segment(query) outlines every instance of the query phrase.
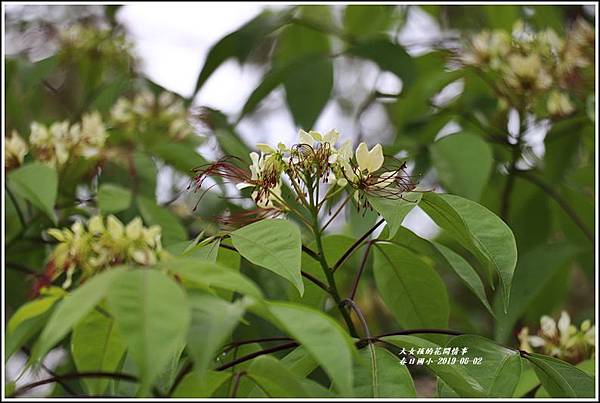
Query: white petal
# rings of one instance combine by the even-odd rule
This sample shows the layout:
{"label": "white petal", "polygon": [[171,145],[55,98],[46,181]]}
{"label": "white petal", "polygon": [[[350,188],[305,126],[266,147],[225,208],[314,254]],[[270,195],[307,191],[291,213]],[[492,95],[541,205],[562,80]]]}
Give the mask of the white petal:
{"label": "white petal", "polygon": [[239,183],[235,185],[238,190],[240,190],[246,188],[255,186],[253,184],[242,182],[244,183]]}
{"label": "white petal", "polygon": [[561,339],[564,338],[568,337],[568,330],[571,324],[571,320],[569,315],[566,311],[562,311],[558,322],[558,328],[560,332],[561,338]]}
{"label": "white petal", "polygon": [[315,145],[314,144],[314,138],[308,133],[302,129],[301,128],[298,135],[299,137],[299,143],[302,144],[307,144],[311,146]]}
{"label": "white petal", "polygon": [[309,133],[309,134],[314,140],[319,142],[323,141],[323,137],[320,132],[315,131],[311,130]]}
{"label": "white petal", "polygon": [[542,337],[536,336],[529,336],[528,338],[529,344],[533,347],[540,347],[546,344],[546,342]]}
{"label": "white petal", "polygon": [[541,330],[544,334],[550,338],[554,338],[557,334],[557,330],[556,323],[554,319],[546,315],[545,315],[541,317],[540,322],[541,326]]}
{"label": "white petal", "polygon": [[340,134],[334,129],[332,129],[324,135],[323,136],[323,142],[327,142],[333,145],[338,141]]}
{"label": "white petal", "polygon": [[260,151],[267,153],[274,153],[277,151],[267,144],[263,143],[257,143],[256,146]]}
{"label": "white petal", "polygon": [[362,142],[361,142],[357,148],[355,152],[356,159],[358,164],[359,168],[361,171],[368,170],[369,162],[369,152],[366,143]]}

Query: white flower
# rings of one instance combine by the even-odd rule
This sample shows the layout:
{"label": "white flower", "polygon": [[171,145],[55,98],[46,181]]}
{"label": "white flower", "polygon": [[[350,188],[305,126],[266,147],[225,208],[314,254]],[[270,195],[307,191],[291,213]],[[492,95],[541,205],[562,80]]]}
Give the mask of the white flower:
{"label": "white flower", "polygon": [[366,171],[367,173],[371,173],[376,171],[382,167],[384,160],[384,158],[382,150],[382,146],[379,144],[376,145],[369,151],[365,142],[361,142],[357,148],[355,154],[359,169],[362,172]]}
{"label": "white flower", "polygon": [[566,311],[562,311],[557,325],[560,333],[560,340],[561,344],[566,344],[567,341],[569,337],[569,329],[571,326],[571,320],[569,315]]}
{"label": "white flower", "polygon": [[251,178],[252,180],[256,180],[259,178],[259,174],[261,171],[263,163],[264,158],[263,154],[259,155],[259,154],[255,152],[252,152],[249,154],[252,162],[251,166],[250,164]]}
{"label": "white flower", "polygon": [[19,135],[16,131],[13,131],[11,135],[5,139],[5,160],[6,168],[9,169],[14,168],[20,166],[23,162],[25,156],[28,152],[28,148],[27,144]]}
{"label": "white flower", "polygon": [[553,338],[557,336],[557,328],[556,323],[554,319],[546,315],[543,315],[540,320],[541,330],[544,335],[550,338]]}

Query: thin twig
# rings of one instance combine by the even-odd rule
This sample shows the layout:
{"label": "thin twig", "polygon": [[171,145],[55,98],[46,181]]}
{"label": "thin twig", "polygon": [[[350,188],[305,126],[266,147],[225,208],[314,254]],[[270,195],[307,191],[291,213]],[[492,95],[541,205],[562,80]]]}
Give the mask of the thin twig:
{"label": "thin twig", "polygon": [[274,336],[276,337],[271,337],[251,339],[236,341],[231,342],[224,346],[223,352],[227,352],[233,348],[248,344],[257,343],[269,342],[278,341],[293,341],[293,339],[289,337],[281,336]]}
{"label": "thin twig", "polygon": [[136,376],[129,374],[113,372],[80,372],[78,373],[69,373],[55,376],[31,383],[15,390],[9,397],[16,397],[32,389],[43,385],[61,381],[85,378],[101,378],[120,379],[128,381],[136,382],[139,380]]}
{"label": "thin twig", "polygon": [[379,226],[385,222],[385,219],[380,219],[375,225],[364,234],[348,248],[345,252],[337,261],[333,267],[332,270],[334,273],[346,260],[362,243],[365,239],[369,237]]}
{"label": "thin twig", "polygon": [[520,170],[514,170],[515,174],[536,185],[556,201],[563,210],[581,230],[590,241],[590,242],[594,243],[594,235],[587,227],[581,218],[577,214],[576,212],[558,192],[539,178],[526,171]]}
{"label": "thin twig", "polygon": [[373,244],[373,242],[369,242],[363,256],[361,263],[353,281],[353,284],[348,299],[354,300],[357,290],[360,279],[366,265],[368,258],[370,250]]}
{"label": "thin twig", "polygon": [[215,369],[217,371],[222,371],[229,368],[233,367],[241,363],[263,355],[269,354],[274,352],[286,350],[295,347],[299,345],[296,341],[279,345],[248,354],[231,361],[220,366]]}
{"label": "thin twig", "polygon": [[303,271],[301,271],[301,275],[306,278],[310,281],[312,282],[320,288],[324,290],[325,292],[330,293],[330,290],[328,286],[310,273]]}

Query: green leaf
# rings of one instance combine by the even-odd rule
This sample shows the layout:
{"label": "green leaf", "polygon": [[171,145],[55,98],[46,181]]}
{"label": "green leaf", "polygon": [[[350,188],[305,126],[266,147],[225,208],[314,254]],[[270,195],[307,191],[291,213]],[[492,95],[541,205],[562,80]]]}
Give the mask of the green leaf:
{"label": "green leaf", "polygon": [[496,318],[495,339],[500,342],[507,343],[512,336],[514,326],[517,322],[527,311],[535,300],[545,289],[558,272],[568,264],[577,251],[576,248],[563,244],[553,244],[551,245],[541,245],[521,256],[515,273],[509,306],[505,313],[502,309],[502,305],[499,295],[495,305]]}
{"label": "green leaf", "polygon": [[[595,359],[591,358],[576,364],[576,368],[580,369],[589,375],[593,377],[595,376]],[[540,385],[535,394],[535,398],[549,398],[550,396],[544,387]],[[536,382],[534,386],[539,385],[539,380],[538,380],[534,370],[530,370],[534,373],[533,376]],[[528,360],[523,360],[526,362]]]}
{"label": "green leaf", "polygon": [[262,13],[244,25],[238,30],[227,35],[214,45],[209,51],[195,86],[193,95],[197,94],[202,87],[215,70],[224,62],[228,59],[234,57],[242,64],[249,55],[252,49],[257,46],[264,37],[278,28],[287,22],[289,17],[287,12],[279,13],[274,13],[267,11]]}
{"label": "green leaf", "polygon": [[162,263],[162,267],[164,267],[184,281],[199,285],[207,289],[213,287],[225,290],[237,292],[260,299],[262,299],[262,293],[258,287],[249,279],[245,276],[237,271],[216,263],[190,258],[178,258]]}
{"label": "green leaf", "polygon": [[187,231],[182,225],[177,217],[171,212],[167,208],[158,206],[152,199],[140,196],[137,199],[137,205],[144,220],[147,225],[159,225],[162,229],[162,243],[166,246],[179,241],[187,240]]}
{"label": "green leaf", "polygon": [[497,216],[486,208],[472,201],[453,195],[428,192],[423,194],[420,206],[435,222],[475,255],[486,267],[487,271],[494,270],[499,276],[505,311],[508,306],[511,285],[517,259],[517,252],[515,238],[509,227]]}
{"label": "green leaf", "polygon": [[537,386],[540,384],[534,369],[532,365],[525,359],[521,358],[522,369],[519,381],[517,385],[513,394],[513,397],[523,397],[530,392]]}
{"label": "green leaf", "polygon": [[402,46],[391,42],[387,39],[378,39],[370,40],[351,47],[347,49],[346,53],[373,61],[383,70],[392,72],[402,79],[403,86],[403,90],[410,88],[417,78],[417,68],[413,60],[404,49]]}
{"label": "green leaf", "polygon": [[[329,36],[307,27],[295,24],[285,27],[279,35],[277,46],[273,60],[274,66],[284,66],[309,56],[314,56],[313,63],[299,63],[285,75],[283,82],[286,94],[286,100],[295,123],[306,129],[311,129],[325,106],[329,100],[333,87],[333,65],[331,60],[328,56],[330,49]],[[323,6],[300,7],[302,18],[312,20],[318,19],[321,24],[329,18],[330,12],[328,8]]]}
{"label": "green leaf", "polygon": [[132,194],[130,190],[114,184],[107,183],[100,186],[98,190],[97,197],[98,206],[103,213],[116,213],[125,210],[130,206],[132,198]]}
{"label": "green leaf", "polygon": [[55,304],[63,297],[63,294],[55,294],[31,301],[21,306],[11,317],[7,324],[6,333],[5,356],[7,360],[15,352],[34,336],[37,332],[41,330],[49,317]]}
{"label": "green leaf", "polygon": [[411,193],[402,196],[406,199],[391,199],[372,196],[367,196],[369,202],[376,211],[384,218],[389,229],[389,238],[393,238],[399,229],[404,219],[420,201],[422,194],[420,193]]}
{"label": "green leaf", "polygon": [[[446,345],[446,347],[456,347],[460,348],[467,347],[468,351],[467,355],[471,358],[482,358],[482,363],[477,365],[470,365],[454,364],[457,366],[462,366],[467,373],[479,382],[484,389],[487,397],[512,397],[520,378],[521,370],[521,359],[518,351],[501,346],[483,337],[472,335],[463,335],[452,338]],[[440,393],[440,397],[455,397],[453,391],[448,391],[446,386],[441,386]]]}
{"label": "green leaf", "polygon": [[[424,365],[441,379],[462,397],[481,397],[485,396],[485,390],[482,385],[465,370],[464,366],[456,365],[447,365],[439,363],[435,359],[429,364]],[[381,339],[401,348],[405,348],[407,351],[412,348],[431,348],[435,349],[441,347],[436,344],[421,338],[413,336],[388,336]],[[429,356],[423,356],[426,360]],[[414,355],[418,358],[420,356]]]}
{"label": "green leaf", "polygon": [[219,250],[220,244],[220,239],[216,239],[208,244],[194,246],[188,249],[184,250],[183,255],[186,256],[192,256],[199,259],[208,261],[212,262],[216,262],[218,257]]}
{"label": "green leaf", "polygon": [[196,292],[188,295],[189,302],[191,309],[191,320],[187,337],[187,350],[194,360],[194,369],[201,372],[208,368],[218,350],[230,336],[242,317],[245,310],[245,302],[239,300],[235,303],[228,303],[219,298],[209,295]]}
{"label": "green leaf", "polygon": [[264,355],[254,359],[247,370],[246,375],[259,385],[263,392],[269,397],[279,397],[298,398],[309,397],[300,380],[278,360],[273,357]]}
{"label": "green leaf", "polygon": [[65,297],[56,307],[32,350],[32,353],[30,358],[31,362],[37,362],[58,342],[86,315],[104,298],[113,282],[125,269],[122,267],[116,267],[101,273],[88,280],[73,292]]}
{"label": "green leaf", "polygon": [[306,377],[315,370],[318,366],[317,362],[308,352],[305,347],[299,346],[293,350],[281,359],[281,363],[289,370],[294,374],[299,377]]}
{"label": "green leaf", "polygon": [[181,381],[171,396],[174,398],[210,397],[221,385],[231,377],[231,372],[225,372],[208,371],[200,372],[195,370],[186,375]]}
{"label": "green leaf", "polygon": [[24,165],[8,174],[8,178],[14,191],[19,195],[32,203],[37,208],[43,212],[56,224],[57,220],[54,210],[58,188],[58,177],[56,170],[39,162],[33,162]]}
{"label": "green leaf", "polygon": [[551,397],[564,397],[587,398],[594,397],[595,393],[595,383],[594,378],[578,368],[556,358],[535,353],[525,355],[525,358],[532,363],[535,371],[542,384]]}
{"label": "green leaf", "polygon": [[416,397],[416,393],[412,378],[406,366],[400,364],[398,358],[384,348],[375,346],[370,342],[368,346],[360,351],[359,355],[364,362],[361,364],[355,364],[354,375],[354,389],[355,397],[364,398],[379,398],[386,397],[395,398]]}
{"label": "green leaf", "polygon": [[254,264],[265,268],[277,274],[291,282],[297,289],[301,296],[304,290],[301,274],[301,233],[297,226],[290,221],[278,219],[268,219],[256,222],[234,231],[230,234],[233,245],[239,251],[242,256]]}
{"label": "green leaf", "polygon": [[363,38],[384,34],[387,29],[390,25],[394,12],[393,6],[369,4],[370,5],[347,5],[345,8],[343,18],[344,30],[348,33],[357,37]]}
{"label": "green leaf", "polygon": [[465,133],[460,133],[447,136],[437,141],[430,146],[431,157],[442,185],[450,192],[475,201],[479,200],[484,187],[487,183],[493,164],[493,157],[491,147],[481,137]]}
{"label": "green leaf", "polygon": [[401,246],[388,243],[375,243],[373,268],[376,285],[384,301],[394,316],[404,328],[444,328],[448,327],[449,307],[448,295],[444,284],[437,272],[411,251]]}
{"label": "green leaf", "polygon": [[159,142],[159,143],[148,145],[148,150],[168,164],[172,166],[180,172],[188,176],[192,175],[192,169],[206,164],[207,162],[201,155],[197,153],[194,147],[189,144],[172,142]]}
{"label": "green leaf", "polygon": [[322,367],[332,381],[336,389],[344,396],[352,396],[352,356],[355,352],[355,348],[350,338],[337,322],[328,316],[314,309],[295,304],[280,302],[272,302],[267,305],[269,311],[274,317],[278,325],[306,348],[311,355]]}
{"label": "green leaf", "polygon": [[307,69],[309,65],[314,63],[316,59],[321,60],[323,56],[311,54],[300,59],[284,64],[275,65],[263,76],[259,85],[255,88],[246,101],[241,111],[239,119],[254,111],[264,98],[285,81],[288,76],[299,73],[293,73],[297,70],[300,71]]}
{"label": "green leaf", "polygon": [[9,196],[5,198],[5,242],[9,243],[18,236],[21,232],[23,228],[23,224],[20,217],[17,209],[17,205],[9,195],[7,189],[6,195]]}
{"label": "green leaf", "polygon": [[134,152],[134,161],[138,184],[138,193],[148,197],[155,197],[156,191],[157,169],[155,164],[151,157],[145,153],[139,150]]}
{"label": "green leaf", "polygon": [[460,255],[440,243],[432,242],[433,244],[445,259],[448,265],[477,297],[492,316],[494,316],[494,313],[489,303],[482,281],[473,267]]}
{"label": "green leaf", "polygon": [[[80,322],[74,327],[71,339],[71,353],[78,372],[116,372],[125,350],[125,343],[118,331],[113,319],[98,311],[93,310]],[[97,378],[83,378],[83,383],[90,394],[95,396],[104,394],[109,383],[109,379]]]}
{"label": "green leaf", "polygon": [[312,128],[328,102],[332,92],[333,88],[334,73],[331,59],[320,57],[315,57],[312,63],[300,64],[296,66],[296,68],[289,71],[284,81],[284,86],[286,93],[286,99],[295,123],[300,126],[307,129]]}
{"label": "green leaf", "polygon": [[521,5],[487,5],[482,7],[488,18],[488,24],[491,29],[498,29],[511,32],[515,22],[521,18]]}
{"label": "green leaf", "polygon": [[128,346],[128,350],[138,366],[141,380],[141,393],[147,393],[148,389],[167,363],[187,333],[190,320],[190,309],[187,297],[180,286],[163,273],[152,269],[138,269],[121,273],[111,286],[107,298],[109,308]]}

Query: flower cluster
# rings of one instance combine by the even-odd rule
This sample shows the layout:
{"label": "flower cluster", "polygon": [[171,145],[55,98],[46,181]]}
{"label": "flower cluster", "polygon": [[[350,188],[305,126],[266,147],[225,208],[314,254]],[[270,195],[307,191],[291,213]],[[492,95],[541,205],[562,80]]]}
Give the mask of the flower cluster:
{"label": "flower cluster", "polygon": [[[257,144],[258,152],[250,152],[251,164],[247,170],[239,159],[228,157],[196,169],[194,180],[196,192],[200,189],[207,178],[218,177],[235,184],[238,189],[252,189],[250,195],[259,210],[243,213],[247,223],[249,217],[255,220],[289,211],[282,195],[281,189],[283,178],[286,177],[299,202],[307,206],[320,206],[322,201],[332,196],[345,189],[353,195],[359,207],[369,207],[367,194],[388,198],[402,198],[402,194],[414,190],[415,184],[406,172],[406,166],[391,158],[384,158],[382,147],[379,143],[369,150],[365,143],[361,143],[353,153],[351,140],[346,140],[338,146],[339,134],[335,129],[323,134],[318,132],[299,130],[299,143],[289,147],[280,142],[275,148],[265,144]],[[317,201],[321,184],[328,186],[323,200]],[[234,217],[228,216],[227,223],[232,224]]]}
{"label": "flower cluster", "polygon": [[564,38],[559,37],[553,29],[537,32],[528,31],[520,20],[515,25],[511,34],[503,30],[483,31],[470,38],[468,45],[459,56],[460,61],[465,65],[476,67],[496,78],[498,91],[502,94],[501,100],[503,104],[519,102],[511,99],[511,94],[535,94],[535,98],[544,99],[546,112],[552,116],[562,116],[571,114],[575,109],[567,90],[572,89],[581,79],[581,68],[592,65],[594,60],[594,30],[584,19],[578,19]]}
{"label": "flower cluster", "polygon": [[521,342],[520,349],[527,352],[533,352],[533,349],[539,349],[545,354],[553,356],[572,363],[578,363],[588,358],[594,353],[595,345],[595,326],[591,324],[591,320],[586,320],[581,324],[579,330],[575,325],[571,324],[571,320],[569,315],[566,311],[562,311],[558,322],[546,315],[541,317],[540,322],[540,328],[537,335],[529,335],[529,327],[522,328],[518,336],[519,341]]}
{"label": "flower cluster", "polygon": [[29,138],[29,146],[15,131],[5,142],[5,158],[7,169],[11,169],[21,165],[25,156],[29,151],[38,160],[56,168],[62,168],[70,159],[78,157],[91,158],[98,156],[104,146],[107,136],[100,114],[96,112],[83,115],[81,123],[72,124],[68,121],[56,122],[48,126],[35,122],[31,123],[31,130]]}
{"label": "flower cluster", "polygon": [[126,225],[113,215],[109,215],[106,219],[100,216],[91,217],[85,224],[79,221],[75,222],[70,228],[59,229],[55,228],[47,230],[49,235],[58,241],[58,245],[54,249],[46,266],[45,281],[51,282],[58,278],[61,274],[66,273],[66,278],[63,284],[63,288],[69,288],[73,281],[73,276],[78,269],[80,273],[79,281],[84,280],[92,275],[109,267],[120,264],[133,263],[141,265],[152,265],[165,256],[161,244],[161,228],[157,226],[144,227],[141,219],[137,217]]}
{"label": "flower cluster", "polygon": [[120,98],[111,110],[111,124],[129,132],[140,133],[146,132],[150,127],[168,135],[172,140],[181,140],[194,133],[192,126],[188,122],[188,112],[182,100],[178,98],[173,94],[169,92],[163,92],[158,97],[148,90],[144,90],[136,95],[132,100],[125,98]]}

